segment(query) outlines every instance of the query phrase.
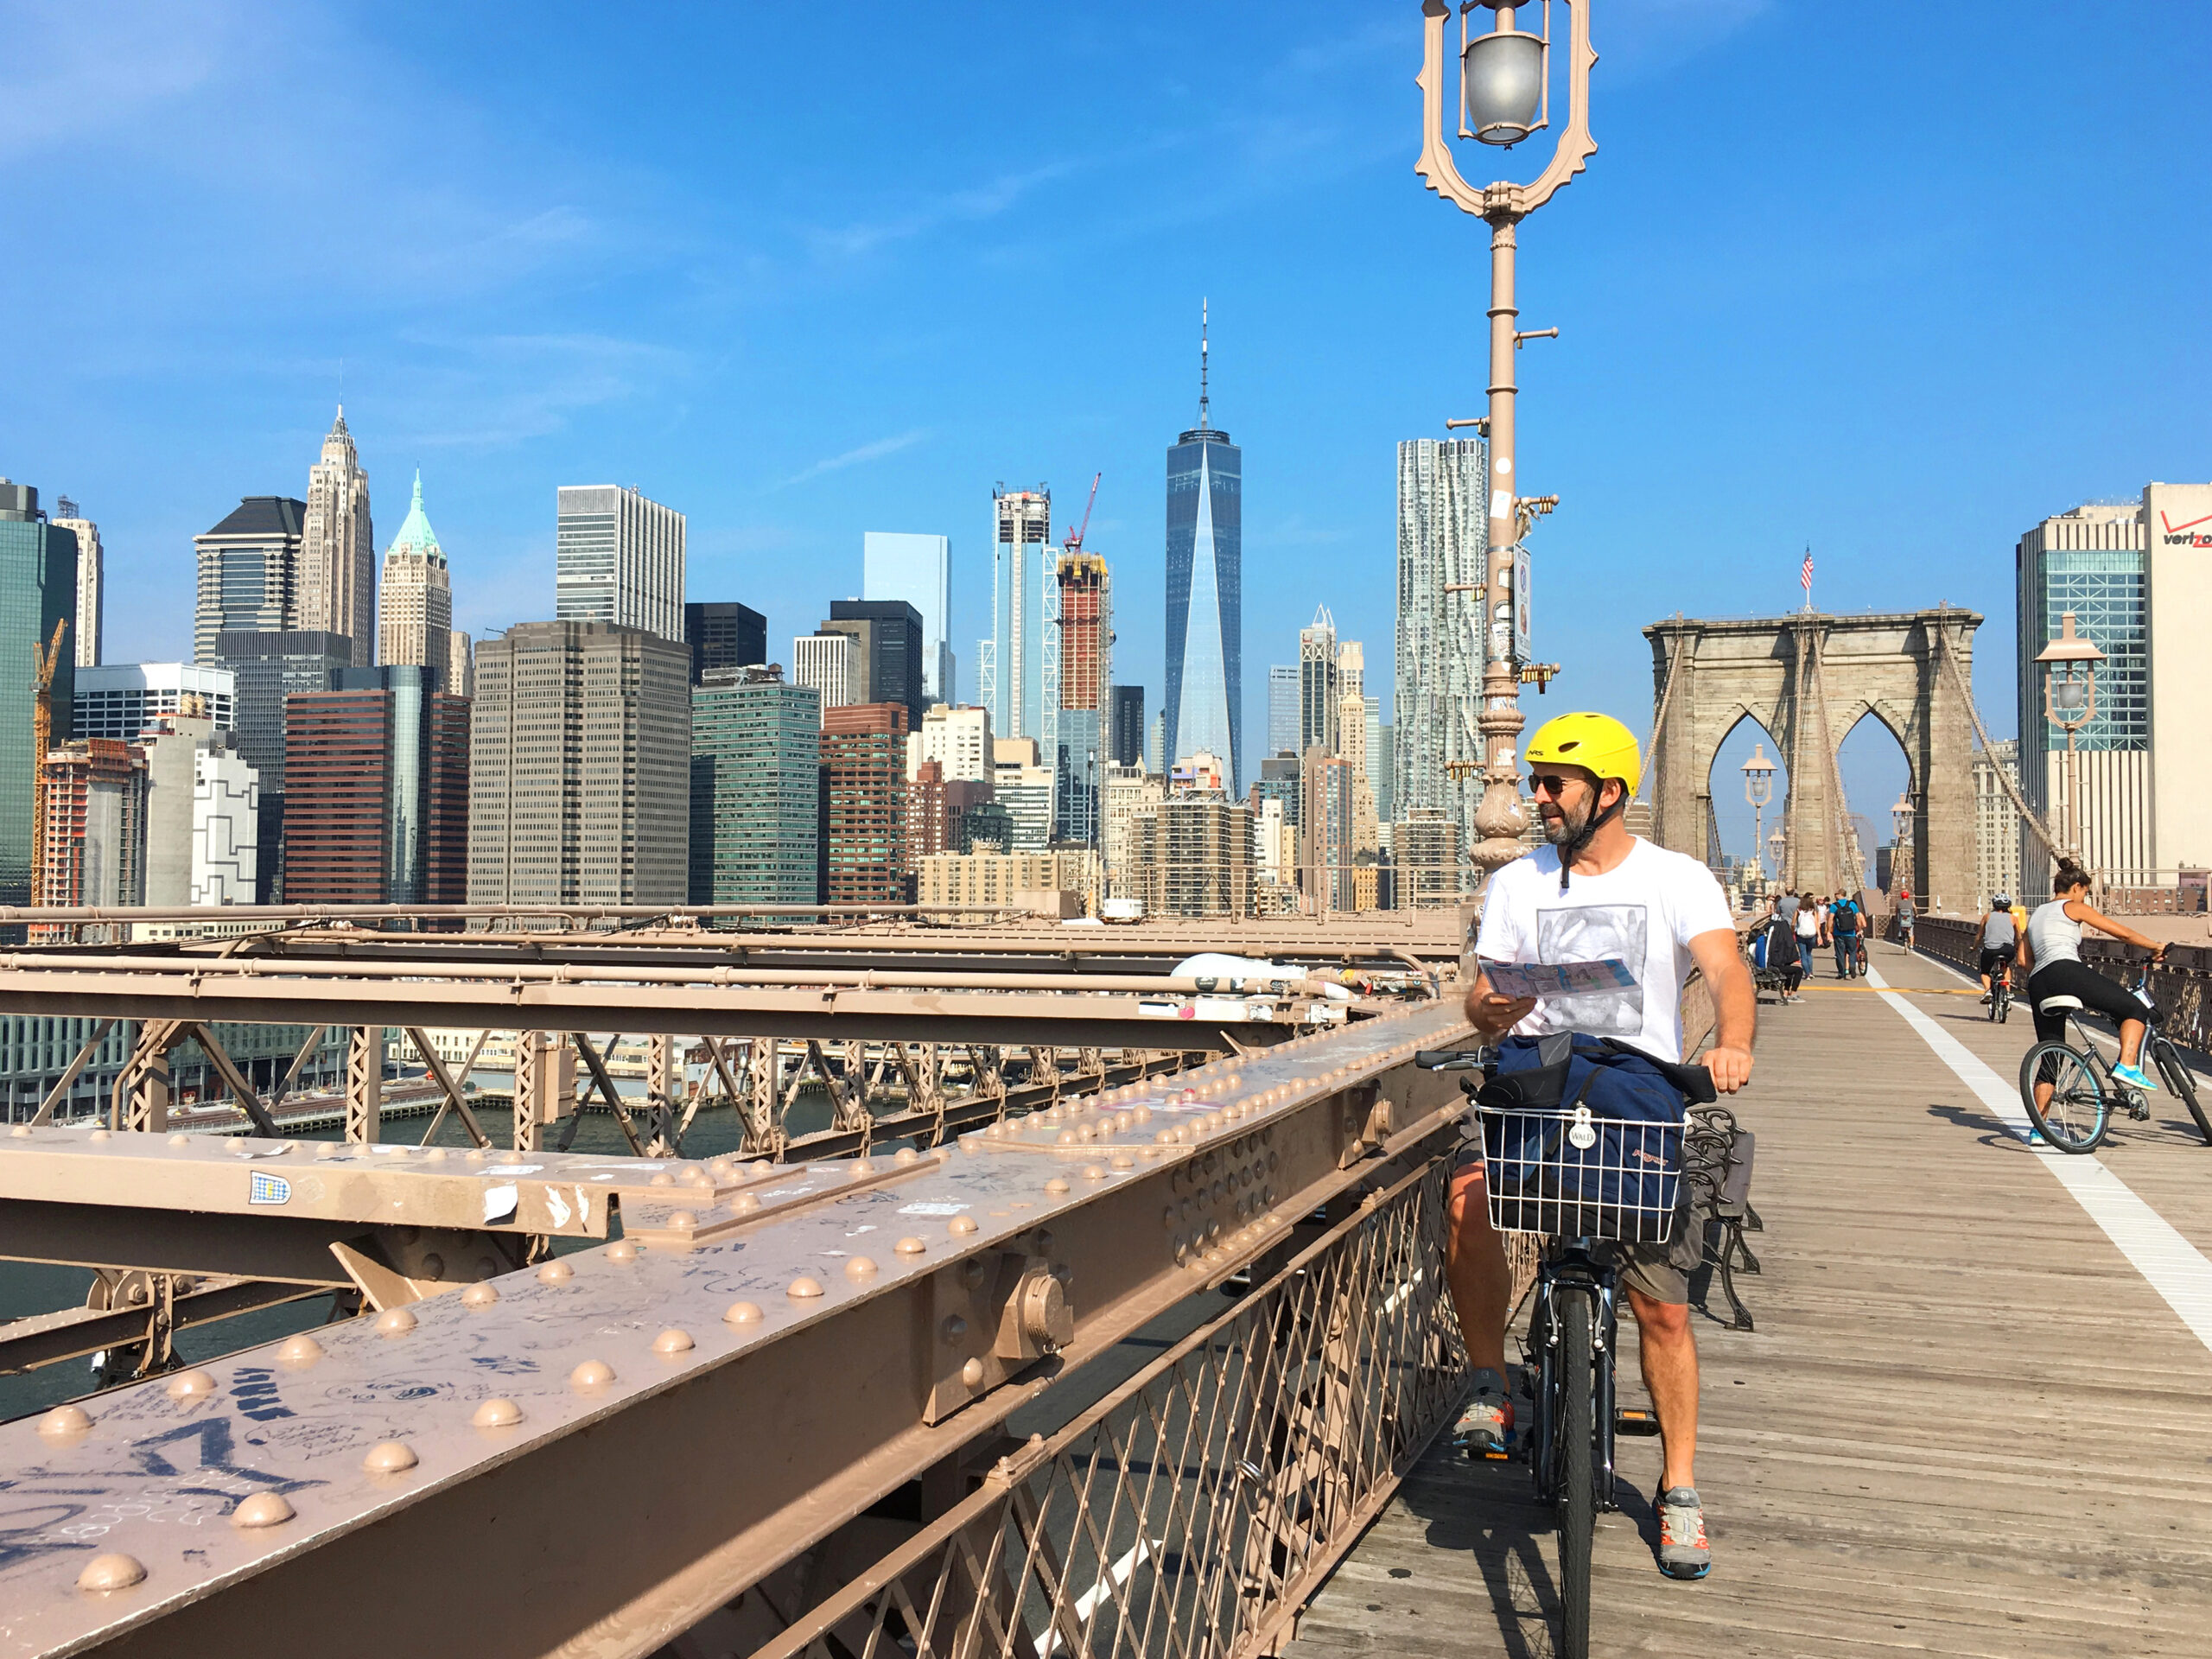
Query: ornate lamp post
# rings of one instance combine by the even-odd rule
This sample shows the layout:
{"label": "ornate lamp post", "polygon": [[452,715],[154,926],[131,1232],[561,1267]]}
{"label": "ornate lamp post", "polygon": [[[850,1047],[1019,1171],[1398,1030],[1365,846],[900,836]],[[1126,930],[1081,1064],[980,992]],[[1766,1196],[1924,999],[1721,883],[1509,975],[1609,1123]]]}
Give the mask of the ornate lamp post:
{"label": "ornate lamp post", "polygon": [[2090,639],[2077,633],[2075,616],[2070,611],[2062,614],[2062,636],[2050,642],[2035,660],[2045,664],[2045,706],[2047,717],[2066,732],[2066,807],[2064,834],[2066,855],[2077,863],[2082,858],[2077,733],[2096,718],[2095,667],[2106,656]]}
{"label": "ornate lamp post", "polygon": [[[1891,890],[1894,893],[1910,885],[1914,875],[1910,849],[1916,810],[1907,790],[1901,790],[1900,798],[1891,809],[1893,830]],[[1924,893],[1922,896],[1923,908],[1929,902]]]}
{"label": "ornate lamp post", "polygon": [[[1426,55],[1417,82],[1423,94],[1423,146],[1415,168],[1429,188],[1491,225],[1491,284],[1487,433],[1491,485],[1488,510],[1485,665],[1478,728],[1483,743],[1484,789],[1473,824],[1483,838],[1469,849],[1471,860],[1485,875],[1519,855],[1526,820],[1519,797],[1516,741],[1524,723],[1517,705],[1522,660],[1528,652],[1528,563],[1521,543],[1546,500],[1516,495],[1515,354],[1526,334],[1518,331],[1514,271],[1517,225],[1582,169],[1596,148],[1586,124],[1588,75],[1596,57],[1589,43],[1588,0],[1555,0],[1568,11],[1567,119],[1548,162],[1533,183],[1471,186],[1459,174],[1444,126],[1446,25],[1453,10],[1447,0],[1423,0]],[[1460,7],[1459,138],[1508,148],[1550,126],[1552,0],[1466,0]],[[1516,15],[1542,6],[1541,33],[1529,34],[1516,27]],[[1470,29],[1470,14],[1493,12],[1489,29]]]}
{"label": "ornate lamp post", "polygon": [[[1753,804],[1755,813],[1754,857],[1756,861],[1764,836],[1763,827],[1764,808],[1772,801],[1775,765],[1764,755],[1763,743],[1755,743],[1755,754],[1740,767],[1745,775],[1745,792],[1747,804]],[[1777,868],[1778,875],[1779,864],[1777,853]]]}
{"label": "ornate lamp post", "polygon": [[1778,885],[1781,880],[1785,848],[1784,832],[1780,826],[1767,837],[1767,846],[1775,874],[1774,879]]}

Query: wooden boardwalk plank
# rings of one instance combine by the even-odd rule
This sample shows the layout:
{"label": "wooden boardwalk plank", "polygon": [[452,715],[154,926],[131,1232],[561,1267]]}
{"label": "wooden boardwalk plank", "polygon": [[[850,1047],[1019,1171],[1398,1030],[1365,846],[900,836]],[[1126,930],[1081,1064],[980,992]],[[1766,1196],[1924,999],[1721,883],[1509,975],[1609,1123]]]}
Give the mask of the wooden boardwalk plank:
{"label": "wooden boardwalk plank", "polygon": [[[2212,1640],[2212,1357],[2069,1194],[1879,996],[1827,989],[1820,979],[1801,1007],[1763,1007],[1758,1080],[1738,1114],[1760,1135],[1755,1198],[1769,1229],[1751,1240],[1766,1271],[1739,1281],[1761,1328],[1749,1334],[1700,1324],[1704,1381],[1699,1475],[1717,1555],[1712,1578],[1676,1585],[1656,1573],[1649,1496],[1659,1470],[1656,1441],[1623,1440],[1623,1511],[1600,1521],[1594,1574],[1595,1650],[1609,1654],[1704,1654],[1796,1659],[1868,1655],[2202,1656]],[[1554,1541],[1521,1465],[1471,1466],[1433,1449],[1300,1618],[1295,1659],[1487,1655],[1535,1659],[1551,1654]],[[2160,1095],[2152,1122],[2120,1124],[2102,1160],[2198,1249],[2212,1251],[2212,1157],[2180,1109]],[[1879,945],[1876,969],[2008,1081],[2033,1038],[2026,1014],[1995,1027],[1948,968]],[[1624,1373],[1624,1403],[1641,1403],[1640,1384]]]}

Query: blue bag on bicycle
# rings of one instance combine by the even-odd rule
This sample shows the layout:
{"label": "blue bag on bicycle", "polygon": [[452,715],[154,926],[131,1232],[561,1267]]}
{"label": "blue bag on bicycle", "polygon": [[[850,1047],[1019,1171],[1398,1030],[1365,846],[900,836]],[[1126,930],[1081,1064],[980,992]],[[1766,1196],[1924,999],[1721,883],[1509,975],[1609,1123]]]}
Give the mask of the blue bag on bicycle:
{"label": "blue bag on bicycle", "polygon": [[1497,1072],[1476,1096],[1483,1113],[1485,1166],[1495,1225],[1560,1236],[1661,1242],[1669,1237],[1681,1195],[1681,1151],[1688,1068],[1674,1068],[1616,1041],[1561,1033],[1539,1038],[1509,1037],[1499,1047]]}

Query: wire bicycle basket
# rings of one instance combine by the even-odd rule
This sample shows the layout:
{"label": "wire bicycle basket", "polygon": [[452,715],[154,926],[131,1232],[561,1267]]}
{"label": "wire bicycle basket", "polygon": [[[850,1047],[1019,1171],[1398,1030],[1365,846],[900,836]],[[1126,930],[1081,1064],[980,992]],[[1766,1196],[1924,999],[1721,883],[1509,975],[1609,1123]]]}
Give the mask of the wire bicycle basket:
{"label": "wire bicycle basket", "polygon": [[1478,1103],[1474,1109],[1481,1135],[1489,1211],[1493,1226],[1500,1230],[1642,1243],[1664,1243],[1671,1236],[1682,1193],[1682,1122],[1598,1116],[1584,1106],[1550,1110],[1496,1107]]}

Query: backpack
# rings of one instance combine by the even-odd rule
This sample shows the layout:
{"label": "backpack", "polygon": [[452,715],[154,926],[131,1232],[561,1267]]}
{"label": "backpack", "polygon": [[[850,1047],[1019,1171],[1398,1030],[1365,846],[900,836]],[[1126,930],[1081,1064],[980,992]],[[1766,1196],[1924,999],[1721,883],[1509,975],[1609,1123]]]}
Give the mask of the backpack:
{"label": "backpack", "polygon": [[1751,942],[1751,959],[1754,966],[1759,969],[1781,969],[1799,965],[1800,957],[1789,922],[1777,916],[1770,918],[1758,932]]}
{"label": "backpack", "polygon": [[1670,1065],[1613,1039],[1559,1032],[1540,1038],[1509,1037],[1499,1047],[1497,1071],[1476,1095],[1481,1119],[1493,1224],[1500,1228],[1554,1235],[1662,1242],[1669,1236],[1687,1194],[1680,1173],[1686,1097],[1713,1099],[1711,1078],[1702,1069]]}
{"label": "backpack", "polygon": [[1840,934],[1855,934],[1859,929],[1859,911],[1854,900],[1844,899],[1839,901],[1834,908],[1831,923],[1832,932]]}

